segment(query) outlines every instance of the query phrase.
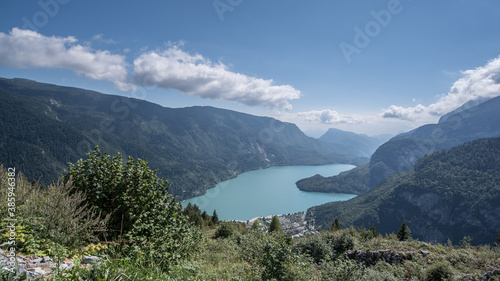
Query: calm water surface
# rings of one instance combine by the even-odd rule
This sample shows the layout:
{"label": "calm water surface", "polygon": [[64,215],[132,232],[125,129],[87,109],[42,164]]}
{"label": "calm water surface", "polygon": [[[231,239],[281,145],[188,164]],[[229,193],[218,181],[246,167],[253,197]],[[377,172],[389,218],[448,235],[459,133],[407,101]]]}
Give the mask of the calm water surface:
{"label": "calm water surface", "polygon": [[214,188],[207,190],[207,194],[186,200],[181,204],[185,207],[189,203],[198,205],[202,211],[206,211],[211,215],[214,209],[217,210],[218,218],[224,220],[232,219],[241,220],[249,220],[253,217],[304,211],[313,206],[333,201],[344,201],[352,198],[357,195],[328,193],[306,192],[300,191],[295,184],[298,180],[318,174],[325,176],[333,176],[356,166],[345,164],[332,164],[319,166],[290,166],[276,167],[244,173],[235,178],[220,183]]}

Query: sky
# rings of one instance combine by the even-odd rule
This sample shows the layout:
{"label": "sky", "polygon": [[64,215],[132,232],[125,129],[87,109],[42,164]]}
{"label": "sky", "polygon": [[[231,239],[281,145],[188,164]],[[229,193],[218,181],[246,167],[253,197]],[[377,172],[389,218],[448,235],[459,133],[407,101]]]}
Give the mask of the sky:
{"label": "sky", "polygon": [[431,1],[417,0],[322,0],[314,1],[280,0],[269,1],[259,0],[128,0],[124,1],[66,0],[17,0],[0,3],[0,77],[33,79],[40,82],[91,89],[105,93],[144,99],[167,107],[212,106],[263,116],[268,116],[296,124],[308,135],[319,138],[329,127],[371,135],[402,133],[424,124],[437,122],[440,116],[471,100],[500,96],[500,2],[495,0],[472,1],[456,0]]}

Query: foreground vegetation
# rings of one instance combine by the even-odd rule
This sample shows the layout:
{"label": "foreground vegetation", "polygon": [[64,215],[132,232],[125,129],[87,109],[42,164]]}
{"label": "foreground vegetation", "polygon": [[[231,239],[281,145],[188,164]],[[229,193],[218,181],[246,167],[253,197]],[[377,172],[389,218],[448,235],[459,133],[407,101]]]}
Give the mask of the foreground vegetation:
{"label": "foreground vegetation", "polygon": [[[100,256],[103,262],[90,268],[76,267],[59,275],[52,276],[47,280],[479,280],[488,272],[500,268],[500,247],[481,246],[473,247],[467,244],[453,246],[438,244],[434,245],[410,239],[402,242],[394,234],[386,236],[376,235],[372,237],[364,230],[346,229],[333,232],[327,232],[294,240],[278,233],[267,233],[260,230],[243,228],[240,224],[222,223],[218,226],[205,228],[198,249],[188,258],[166,270],[151,264],[149,260],[119,254],[116,249],[107,248],[93,254]],[[346,253],[353,250],[366,251],[374,251],[383,249],[389,249],[410,258],[399,263],[390,263],[382,260],[372,264],[368,264],[347,258]],[[223,237],[217,235],[221,228],[230,228],[229,235]],[[429,252],[427,256],[407,254],[412,251],[422,251]],[[499,276],[492,276],[489,280],[500,280]]]}
{"label": "foreground vegetation", "polygon": [[[459,245],[428,244],[411,238],[411,225],[403,223],[396,234],[380,235],[375,228],[342,228],[342,220],[332,220],[330,231],[293,239],[283,231],[277,217],[273,218],[269,228],[261,225],[219,221],[216,211],[210,215],[191,205],[183,210],[168,192],[168,182],[158,178],[145,161],[129,158],[125,163],[120,155],[112,157],[96,149],[74,165],[70,165],[69,171],[60,182],[47,187],[29,181],[17,173],[15,187],[16,251],[25,255],[49,256],[58,262],[70,257],[76,265],[71,269],[45,276],[47,280],[293,280],[465,280],[479,280],[487,273],[500,268],[500,246],[471,246],[470,239],[464,238]],[[0,243],[8,242],[12,232],[7,223],[10,212],[7,204],[0,204],[0,211],[3,219]],[[3,166],[0,170],[1,202],[8,202],[11,175]],[[92,266],[79,265],[82,254],[99,256],[101,262]],[[16,276],[0,269],[0,280],[22,280],[26,276]],[[500,280],[498,275],[492,275],[489,280]]]}

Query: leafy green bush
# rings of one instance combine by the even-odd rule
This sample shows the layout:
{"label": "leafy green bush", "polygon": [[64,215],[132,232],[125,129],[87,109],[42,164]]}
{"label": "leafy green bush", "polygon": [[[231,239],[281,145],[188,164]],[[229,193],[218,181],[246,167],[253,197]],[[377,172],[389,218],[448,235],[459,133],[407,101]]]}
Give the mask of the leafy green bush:
{"label": "leafy green bush", "polygon": [[288,263],[293,262],[294,256],[292,249],[288,242],[287,238],[281,235],[278,235],[268,240],[264,248],[261,262],[264,267],[264,270],[262,274],[262,279],[265,280],[277,279],[278,280],[283,280],[287,274],[287,267]]}
{"label": "leafy green bush", "polygon": [[362,278],[365,272],[365,268],[362,264],[357,262],[353,260],[345,259],[338,259],[333,262],[323,264],[321,268],[321,272],[322,280],[374,280],[372,279],[364,279]]}
{"label": "leafy green bush", "polygon": [[[16,247],[18,251],[41,256],[65,256],[81,247],[96,241],[98,232],[104,230],[108,219],[100,216],[96,209],[86,204],[87,198],[83,192],[73,192],[71,179],[65,183],[59,183],[51,185],[46,189],[35,182],[29,182],[19,173],[16,178],[15,192],[16,204]],[[9,235],[9,231],[7,227],[7,213],[6,204],[0,204],[0,210],[3,220],[1,242],[7,242]],[[0,166],[0,184],[1,190],[7,190],[7,172]],[[0,200],[6,202],[7,192],[0,192]]]}
{"label": "leafy green bush", "polygon": [[355,245],[355,239],[354,235],[355,231],[344,230],[341,234],[340,234],[333,237],[332,241],[333,249],[339,254],[353,249]]}
{"label": "leafy green bush", "polygon": [[294,250],[300,254],[304,254],[312,258],[318,264],[323,261],[328,260],[332,258],[334,254],[332,245],[331,240],[332,242],[332,236],[327,234],[328,235],[314,235],[306,237],[302,239],[294,246]]}
{"label": "leafy green bush", "polygon": [[72,179],[75,190],[93,195],[88,200],[88,204],[96,208],[106,215],[111,215],[110,224],[110,231],[107,238],[119,242],[123,247],[123,251],[139,260],[145,260],[162,268],[167,268],[190,255],[201,237],[199,230],[193,227],[182,213],[182,207],[168,191],[170,182],[157,177],[157,171],[152,171],[145,160],[129,158],[127,162],[123,163],[121,154],[111,157],[106,153],[102,153],[97,146],[93,151],[87,154],[88,159],[81,159],[74,165],[70,163],[68,172],[64,177],[65,181]]}
{"label": "leafy green bush", "polygon": [[427,270],[426,279],[428,281],[452,280],[453,276],[453,270],[450,265],[449,263],[442,262],[438,262],[433,265]]}
{"label": "leafy green bush", "polygon": [[231,236],[232,236],[235,231],[234,227],[232,224],[228,223],[221,223],[217,229],[214,235],[214,237],[215,239],[220,238],[227,238]]}
{"label": "leafy green bush", "polygon": [[263,255],[265,246],[267,245],[267,235],[264,231],[256,230],[254,231],[250,231],[239,237],[239,245],[241,249],[241,255],[243,259],[248,262],[256,264],[260,261]]}

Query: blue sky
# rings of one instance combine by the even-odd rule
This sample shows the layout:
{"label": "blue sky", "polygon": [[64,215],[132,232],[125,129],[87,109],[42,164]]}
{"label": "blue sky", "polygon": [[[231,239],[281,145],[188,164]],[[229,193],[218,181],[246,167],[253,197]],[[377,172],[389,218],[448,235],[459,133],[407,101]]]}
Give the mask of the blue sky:
{"label": "blue sky", "polygon": [[21,0],[17,1],[3,1],[0,6],[0,76],[30,78],[38,81],[85,88],[108,93],[142,98],[169,107],[208,105],[277,118],[281,120],[296,123],[305,133],[317,137],[330,127],[373,135],[406,131],[426,123],[438,121],[439,116],[469,100],[500,95],[500,12],[500,2],[492,0],[478,1],[370,0],[356,1],[232,0],[134,1]]}

